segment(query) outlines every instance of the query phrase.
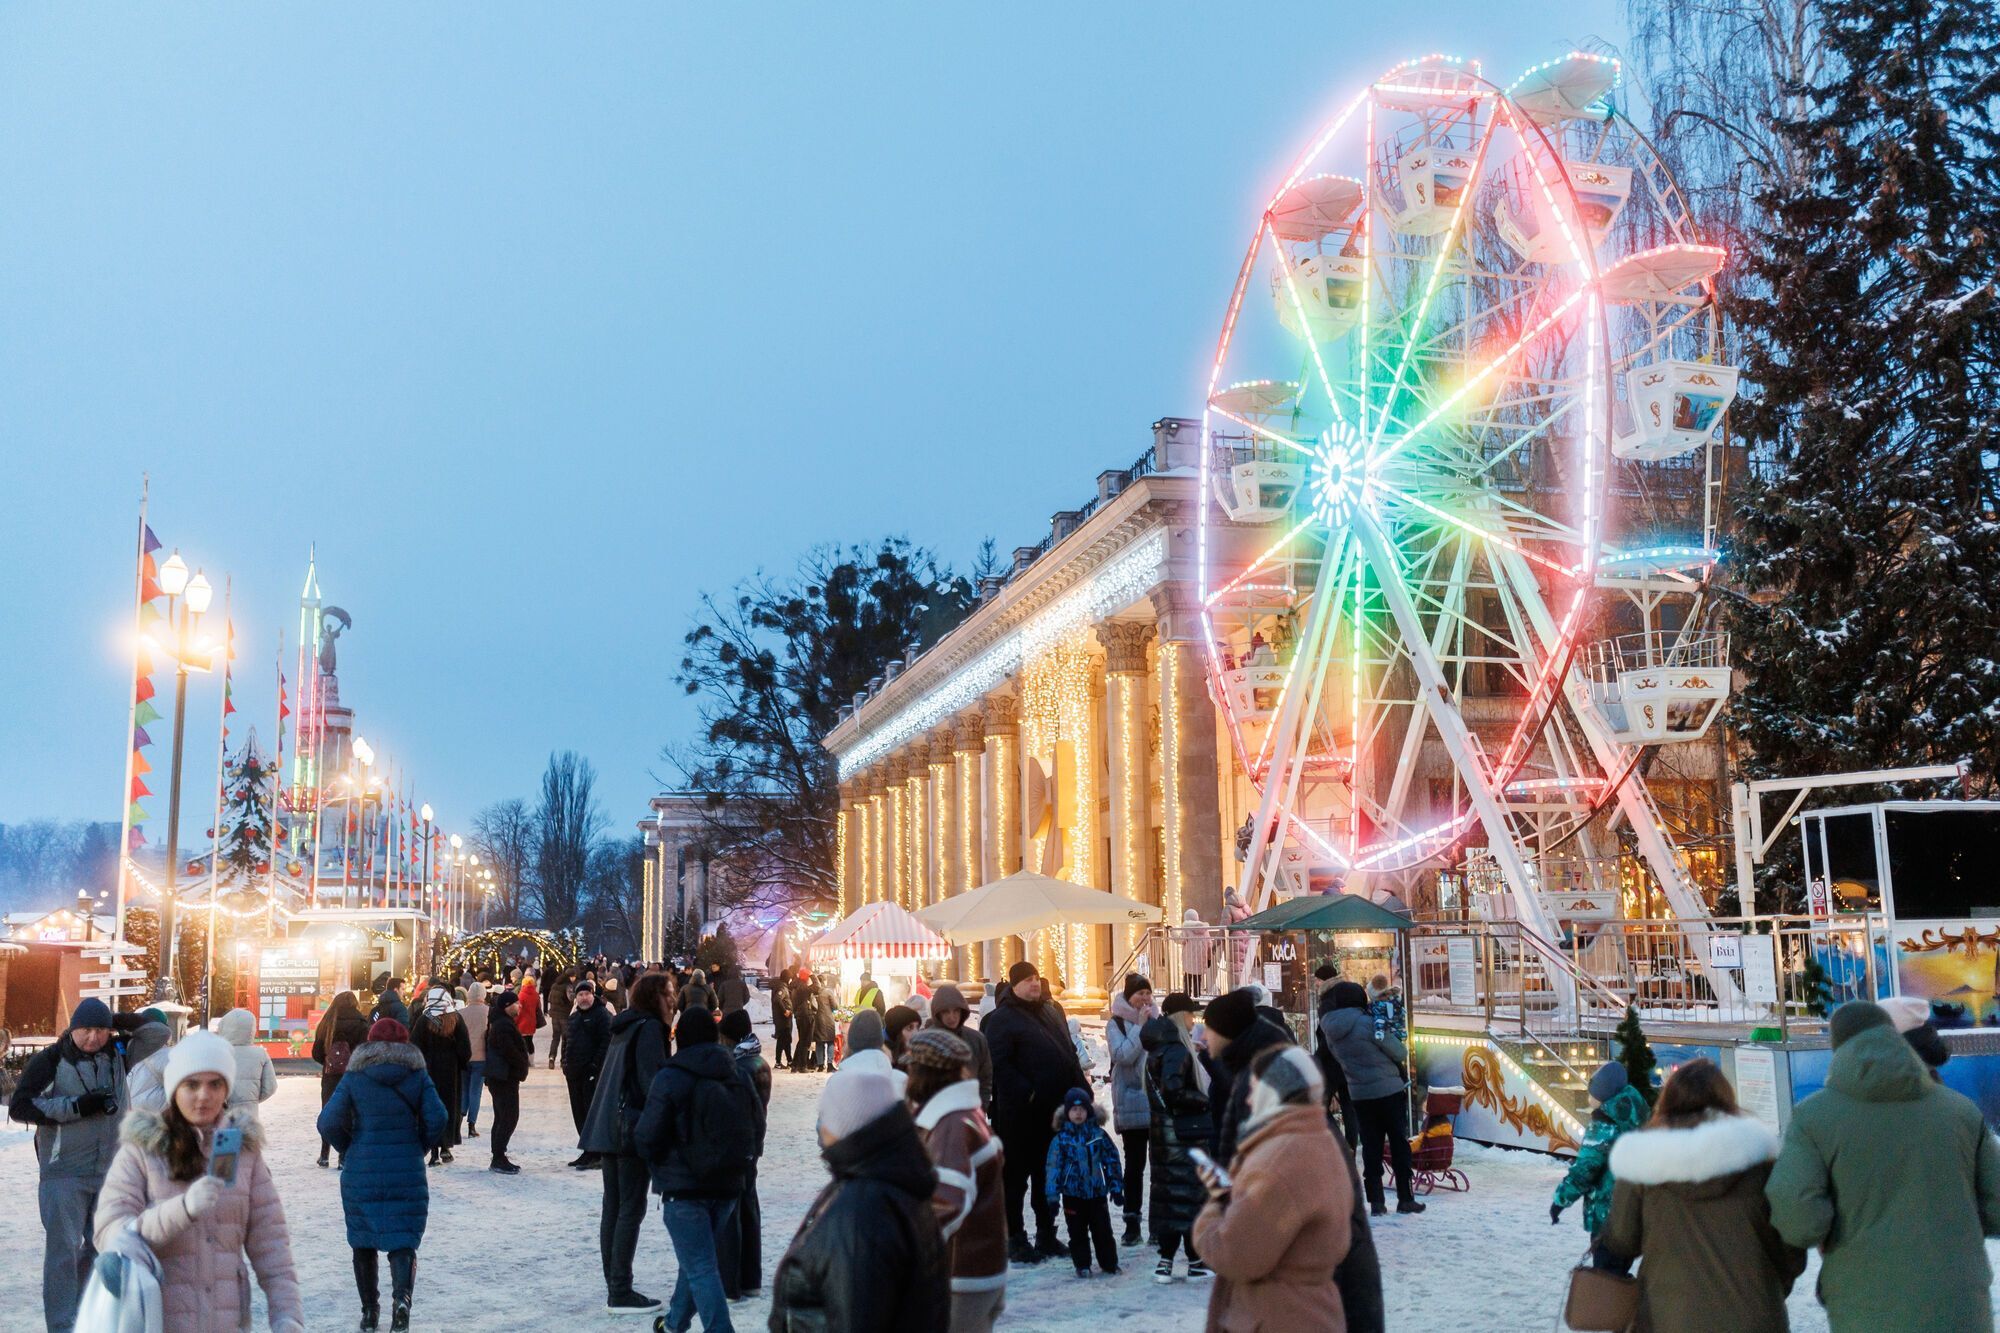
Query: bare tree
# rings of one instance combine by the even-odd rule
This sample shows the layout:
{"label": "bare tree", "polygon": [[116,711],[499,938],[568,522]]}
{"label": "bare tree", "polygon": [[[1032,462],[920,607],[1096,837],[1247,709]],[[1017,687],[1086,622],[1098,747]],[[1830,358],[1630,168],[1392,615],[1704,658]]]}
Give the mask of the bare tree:
{"label": "bare tree", "polygon": [[495,877],[490,916],[504,924],[521,921],[525,895],[532,877],[536,839],[535,819],[524,801],[515,797],[487,805],[475,815],[472,824],[474,842],[482,853],[482,860],[494,867]]}
{"label": "bare tree", "polygon": [[1685,190],[1704,233],[1735,248],[1758,226],[1754,200],[1763,193],[1802,184],[1807,167],[1796,145],[1778,132],[1777,126],[1805,112],[1805,89],[1819,79],[1825,54],[1814,0],[1627,0],[1635,71],[1651,105],[1652,136]]}
{"label": "bare tree", "polygon": [[594,848],[590,857],[586,898],[586,934],[598,947],[613,953],[634,953],[638,950],[643,906],[643,881],[646,850],[643,838],[635,834],[628,838],[603,840]]}
{"label": "bare tree", "polygon": [[533,816],[534,839],[534,894],[543,926],[554,931],[567,928],[577,923],[583,904],[591,853],[607,822],[594,797],[595,771],[590,762],[570,750],[551,755],[543,777],[541,794]]}

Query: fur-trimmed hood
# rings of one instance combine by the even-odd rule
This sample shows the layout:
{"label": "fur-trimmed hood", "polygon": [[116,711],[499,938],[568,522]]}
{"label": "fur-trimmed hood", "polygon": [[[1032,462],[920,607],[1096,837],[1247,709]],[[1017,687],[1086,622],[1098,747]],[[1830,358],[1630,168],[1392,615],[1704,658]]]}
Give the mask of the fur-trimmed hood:
{"label": "fur-trimmed hood", "polygon": [[[1052,1128],[1060,1133],[1069,1122],[1067,1114],[1070,1104],[1067,1100],[1057,1109],[1052,1117]],[[1093,1101],[1087,1104],[1090,1114],[1088,1123],[1101,1127],[1105,1124],[1107,1117],[1102,1107]]]}
{"label": "fur-trimmed hood", "polygon": [[1158,1010],[1150,1008],[1143,1011],[1137,1008],[1122,994],[1116,994],[1111,999],[1108,1011],[1110,1017],[1124,1020],[1135,1028],[1141,1028]]}
{"label": "fur-trimmed hood", "polygon": [[[167,1151],[168,1133],[162,1113],[135,1107],[127,1112],[120,1126],[120,1140],[151,1154],[164,1157]],[[226,1108],[218,1127],[239,1128],[242,1132],[242,1147],[248,1151],[261,1151],[265,1137],[253,1106],[237,1105]]]}
{"label": "fur-trimmed hood", "polygon": [[385,1042],[369,1041],[361,1044],[353,1050],[347,1068],[349,1072],[357,1072],[376,1065],[385,1065],[420,1071],[426,1070],[426,1065],[422,1054],[409,1042]]}
{"label": "fur-trimmed hood", "polygon": [[1760,1122],[1743,1115],[1721,1115],[1689,1128],[1640,1129],[1622,1135],[1612,1148],[1608,1165],[1618,1181],[1639,1185],[1694,1184],[1722,1180],[1776,1159],[1780,1147],[1778,1137]]}

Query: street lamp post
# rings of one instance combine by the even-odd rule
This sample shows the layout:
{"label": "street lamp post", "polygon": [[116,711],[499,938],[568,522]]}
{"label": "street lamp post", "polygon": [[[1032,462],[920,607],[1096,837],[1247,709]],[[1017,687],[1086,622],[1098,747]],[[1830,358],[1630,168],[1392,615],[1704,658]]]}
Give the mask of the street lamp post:
{"label": "street lamp post", "polygon": [[431,872],[433,807],[427,802],[422,805],[420,813],[424,829],[422,878],[423,884],[420,904],[427,910],[432,907],[432,885]]}
{"label": "street lamp post", "polygon": [[208,670],[209,656],[196,653],[190,640],[211,600],[213,590],[199,571],[190,579],[187,567],[176,550],[161,569],[158,584],[168,600],[167,622],[175,639],[171,645],[160,645],[175,658],[175,700],[170,765],[168,832],[159,918],[158,972],[153,999],[179,1002],[179,990],[173,975],[178,857],[178,839],[187,675],[190,669]]}
{"label": "street lamp post", "polygon": [[464,863],[463,842],[461,835],[455,833],[450,836],[449,842],[452,849],[452,868],[448,873],[445,899],[447,914],[459,886],[456,873]]}

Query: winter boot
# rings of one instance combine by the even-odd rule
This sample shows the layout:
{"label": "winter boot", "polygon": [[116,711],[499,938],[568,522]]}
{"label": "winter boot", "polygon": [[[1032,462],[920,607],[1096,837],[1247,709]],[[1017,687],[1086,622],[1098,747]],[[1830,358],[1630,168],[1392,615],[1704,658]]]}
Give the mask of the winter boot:
{"label": "winter boot", "polygon": [[1406,1198],[1399,1201],[1395,1212],[1402,1214],[1422,1214],[1428,1206],[1412,1198]]}
{"label": "winter boot", "polygon": [[476,1138],[480,1137],[476,1125],[467,1125],[467,1136],[470,1138]]}
{"label": "winter boot", "polygon": [[415,1250],[397,1250],[390,1253],[390,1263],[392,1279],[392,1300],[391,1333],[409,1333],[416,1255]]}
{"label": "winter boot", "polygon": [[1010,1262],[1023,1265],[1035,1265],[1043,1262],[1043,1257],[1024,1235],[1013,1237],[1009,1246],[1008,1255]]}
{"label": "winter boot", "polygon": [[1126,1213],[1125,1218],[1125,1230],[1120,1243],[1126,1246],[1135,1246],[1142,1243],[1139,1216],[1134,1213]]}
{"label": "winter boot", "polygon": [[379,1296],[377,1251],[356,1249],[352,1253],[352,1262],[361,1304],[361,1316],[359,1327],[365,1333],[371,1333],[379,1327]]}
{"label": "winter boot", "polygon": [[1036,1250],[1043,1258],[1069,1257],[1071,1252],[1070,1244],[1056,1237],[1053,1227],[1041,1236]]}
{"label": "winter boot", "polygon": [[609,1295],[606,1305],[606,1312],[613,1315],[644,1315],[656,1313],[662,1309],[661,1302],[635,1290]]}

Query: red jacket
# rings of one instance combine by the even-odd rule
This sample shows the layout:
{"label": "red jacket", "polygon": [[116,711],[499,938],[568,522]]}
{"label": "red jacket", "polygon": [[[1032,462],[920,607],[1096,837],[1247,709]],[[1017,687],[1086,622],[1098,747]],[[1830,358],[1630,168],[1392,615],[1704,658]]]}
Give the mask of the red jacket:
{"label": "red jacket", "polygon": [[532,1037],[539,1025],[540,998],[533,981],[525,981],[518,994],[519,1004],[516,1020],[517,1030],[525,1037]]}
{"label": "red jacket", "polygon": [[916,1122],[938,1175],[938,1185],[930,1201],[949,1249],[951,1291],[972,1293],[1005,1287],[1008,1265],[1002,1146],[985,1117],[979,1082],[974,1077],[940,1090],[917,1114]]}

